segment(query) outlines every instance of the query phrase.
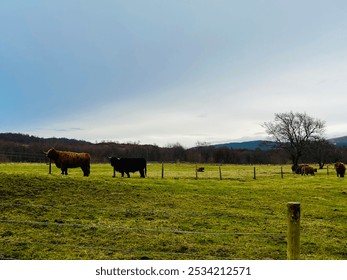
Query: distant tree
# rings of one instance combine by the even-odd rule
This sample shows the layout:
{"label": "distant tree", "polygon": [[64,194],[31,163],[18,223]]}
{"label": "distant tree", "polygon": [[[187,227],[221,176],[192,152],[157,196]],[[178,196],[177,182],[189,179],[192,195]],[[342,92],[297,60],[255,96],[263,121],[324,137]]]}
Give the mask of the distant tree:
{"label": "distant tree", "polygon": [[296,113],[291,112],[287,113],[276,113],[275,118],[273,122],[265,122],[263,125],[266,129],[267,134],[276,142],[278,146],[286,150],[290,154],[293,165],[297,165],[310,143],[324,139],[323,135],[325,128],[325,122],[309,116],[305,113]]}
{"label": "distant tree", "polygon": [[308,146],[308,149],[305,151],[304,158],[314,162],[318,163],[320,169],[323,169],[324,165],[329,162],[333,162],[336,157],[337,153],[335,145],[334,145],[327,140],[323,139],[311,142]]}
{"label": "distant tree", "polygon": [[181,144],[177,142],[178,143],[172,144],[168,144],[167,149],[166,148],[168,159],[172,161],[173,160],[177,162],[184,161],[185,161],[186,157],[186,151],[184,148]]}

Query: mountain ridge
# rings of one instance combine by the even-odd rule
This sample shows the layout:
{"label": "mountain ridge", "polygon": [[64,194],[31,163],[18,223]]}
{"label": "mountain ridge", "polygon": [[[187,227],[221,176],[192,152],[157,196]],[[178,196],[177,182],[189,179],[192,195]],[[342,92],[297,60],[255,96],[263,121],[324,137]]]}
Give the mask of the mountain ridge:
{"label": "mountain ridge", "polygon": [[[277,144],[273,141],[265,140],[253,140],[253,141],[231,142],[224,143],[220,144],[215,144],[211,146],[213,146],[219,148],[240,149],[253,150],[259,149],[265,151],[273,148]],[[326,140],[338,147],[347,147],[347,136],[342,136],[340,137],[332,138]]]}
{"label": "mountain ridge", "polygon": [[[74,145],[89,144],[93,145],[94,143],[87,141],[83,140],[71,139],[63,137],[59,138],[55,137],[44,138],[27,134],[15,133],[8,132],[6,133],[0,133],[0,141],[6,141],[20,143],[29,143],[27,142],[36,143],[41,143],[45,142],[45,144],[60,142],[67,144]],[[224,143],[214,144],[207,145],[209,146],[217,148],[224,148],[246,150],[255,150],[259,149],[264,151],[272,149],[277,144],[273,141],[265,140],[254,140],[250,141],[232,141]],[[347,147],[347,136],[343,136],[327,139],[328,141],[338,147]],[[108,141],[103,141],[100,143],[114,143],[121,144],[121,143]],[[123,143],[124,144],[135,144],[133,143]],[[143,146],[148,146],[147,144]]]}

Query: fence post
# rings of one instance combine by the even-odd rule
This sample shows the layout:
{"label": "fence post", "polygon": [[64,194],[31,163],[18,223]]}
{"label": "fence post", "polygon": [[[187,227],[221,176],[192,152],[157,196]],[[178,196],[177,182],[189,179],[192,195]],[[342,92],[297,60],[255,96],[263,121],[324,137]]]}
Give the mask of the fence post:
{"label": "fence post", "polygon": [[327,175],[329,175],[329,165],[327,165]]}
{"label": "fence post", "polygon": [[197,181],[198,178],[198,168],[196,163],[195,167],[196,179]]}
{"label": "fence post", "polygon": [[283,180],[283,167],[281,165],[281,177]]}
{"label": "fence post", "polygon": [[164,163],[162,163],[162,173],[161,177],[163,180],[164,176]]}
{"label": "fence post", "polygon": [[220,180],[222,180],[222,177],[221,166],[219,166],[219,172]]}
{"label": "fence post", "polygon": [[51,174],[51,158],[49,161],[49,173],[47,174]]}
{"label": "fence post", "polygon": [[300,203],[298,202],[288,202],[287,207],[288,232],[287,237],[287,259],[290,260],[299,260],[300,258]]}
{"label": "fence post", "polygon": [[256,167],[254,167],[254,176],[253,178],[255,181],[256,177]]}

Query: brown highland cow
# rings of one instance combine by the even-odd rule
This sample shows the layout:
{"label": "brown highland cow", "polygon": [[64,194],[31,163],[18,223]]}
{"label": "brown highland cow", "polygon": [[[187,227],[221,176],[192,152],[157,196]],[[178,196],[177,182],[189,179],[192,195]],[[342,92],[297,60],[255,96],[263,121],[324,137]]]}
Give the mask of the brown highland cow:
{"label": "brown highland cow", "polygon": [[338,162],[334,164],[336,172],[337,173],[337,177],[344,177],[346,169],[345,165],[341,162]]}
{"label": "brown highland cow", "polygon": [[305,166],[301,168],[301,175],[306,175],[311,174],[312,176],[316,175],[313,173],[317,172],[317,169],[310,166]]}
{"label": "brown highland cow", "polygon": [[293,165],[292,167],[292,171],[297,174],[302,174],[302,169],[307,166],[310,166],[307,164],[301,164],[297,165]]}
{"label": "brown highland cow", "polygon": [[68,171],[67,173],[68,168],[74,168],[79,167],[82,169],[84,176],[89,176],[90,172],[90,155],[87,153],[80,153],[65,151],[58,151],[53,148],[49,150],[47,151],[49,152],[45,152],[48,158],[54,161],[55,165],[62,170],[62,175],[68,175]]}

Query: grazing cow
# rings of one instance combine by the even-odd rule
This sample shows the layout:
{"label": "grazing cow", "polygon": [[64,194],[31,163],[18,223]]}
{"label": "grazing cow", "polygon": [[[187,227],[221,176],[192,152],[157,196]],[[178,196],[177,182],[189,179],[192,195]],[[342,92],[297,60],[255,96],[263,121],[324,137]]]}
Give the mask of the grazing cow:
{"label": "grazing cow", "polygon": [[114,178],[116,174],[116,170],[122,174],[122,178],[123,177],[125,172],[129,178],[130,176],[130,172],[135,173],[133,172],[139,171],[142,178],[144,178],[147,170],[147,164],[145,159],[143,158],[122,158],[110,157],[111,167],[112,165],[114,170],[113,176]]}
{"label": "grazing cow", "polygon": [[85,177],[90,175],[90,155],[87,153],[80,153],[65,151],[58,151],[53,148],[49,150],[47,151],[49,152],[45,152],[48,158],[55,162],[55,165],[62,170],[62,175],[68,175],[68,171],[67,173],[68,168],[72,168],[81,167],[81,168]]}
{"label": "grazing cow", "polygon": [[303,166],[301,169],[301,175],[306,175],[311,174],[312,176],[316,175],[313,173],[317,172],[317,169],[307,165],[308,166]]}
{"label": "grazing cow", "polygon": [[196,172],[204,172],[205,168],[204,167],[200,167],[196,169]]}
{"label": "grazing cow", "polygon": [[344,177],[346,169],[345,165],[341,162],[338,162],[334,164],[336,172],[337,173],[337,177]]}
{"label": "grazing cow", "polygon": [[292,167],[292,171],[297,174],[302,174],[302,168],[310,165],[306,164],[300,164],[298,165],[293,165]]}

